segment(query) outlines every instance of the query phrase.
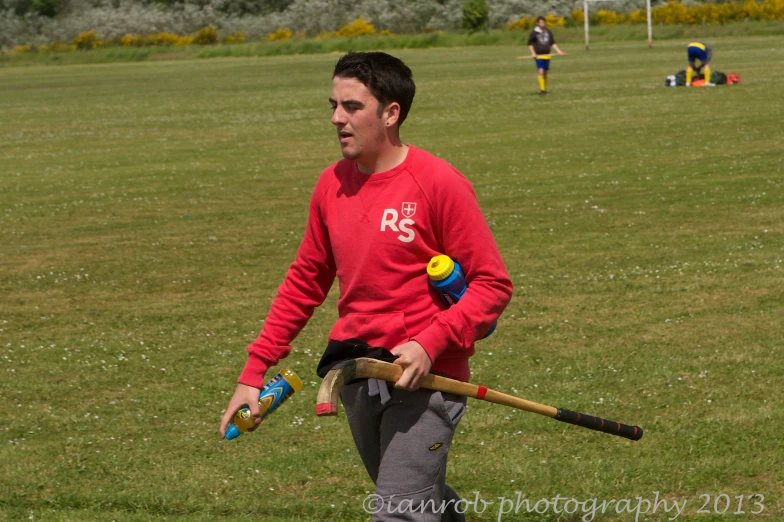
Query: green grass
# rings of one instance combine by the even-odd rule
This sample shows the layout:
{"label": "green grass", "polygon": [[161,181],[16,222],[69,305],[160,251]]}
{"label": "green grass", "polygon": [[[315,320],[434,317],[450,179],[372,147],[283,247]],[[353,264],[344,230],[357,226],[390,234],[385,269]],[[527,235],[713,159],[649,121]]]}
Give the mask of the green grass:
{"label": "green grass", "polygon": [[[256,58],[0,69],[0,334],[0,520],[144,521],[149,520],[367,520],[360,503],[372,486],[353,447],[345,418],[316,418],[316,364],[336,315],[334,292],[301,334],[286,365],[298,372],[307,384],[256,432],[231,443],[218,440],[217,426],[246,354],[301,238],[310,191],[320,170],[339,157],[327,100],[335,55]],[[684,67],[683,41],[661,42],[651,51],[639,42],[604,43],[585,54],[577,42],[563,45],[568,54],[554,61],[548,98],[537,97],[534,67],[515,46],[395,51],[413,68],[419,91],[403,139],[446,158],[471,180],[515,284],[515,296],[492,337],[481,342],[472,363],[474,381],[506,393],[645,427],[644,440],[635,443],[472,400],[450,456],[449,483],[465,496],[546,498],[615,499],[662,496],[689,502],[679,521],[776,520],[784,519],[780,392],[783,388],[784,206],[782,139],[784,37],[714,38],[714,69],[742,75],[742,85],[709,89],[664,89],[664,77]],[[705,495],[734,497],[764,494],[764,513],[740,515],[697,514]],[[505,516],[503,520],[579,520],[550,511],[545,515]],[[596,517],[597,521],[634,520],[613,511]],[[497,508],[469,520],[497,520]],[[667,520],[662,513],[639,520]]]}
{"label": "green grass", "polygon": [[[529,31],[494,31],[474,33],[448,33],[436,32],[425,34],[318,39],[314,38],[295,39],[287,41],[261,41],[232,45],[133,48],[105,48],[84,52],[49,52],[0,54],[0,65],[23,65],[42,64],[63,65],[228,57],[260,57],[307,54],[319,54],[356,51],[438,48],[525,45]],[[784,25],[779,21],[748,21],[721,25],[687,25],[655,26],[653,32],[655,42],[691,38],[714,38],[736,36],[769,36],[784,35]],[[643,25],[598,26],[590,28],[590,40],[593,45],[599,42],[647,41],[647,27]],[[584,43],[585,38],[583,26],[555,28],[558,41],[562,43]]]}

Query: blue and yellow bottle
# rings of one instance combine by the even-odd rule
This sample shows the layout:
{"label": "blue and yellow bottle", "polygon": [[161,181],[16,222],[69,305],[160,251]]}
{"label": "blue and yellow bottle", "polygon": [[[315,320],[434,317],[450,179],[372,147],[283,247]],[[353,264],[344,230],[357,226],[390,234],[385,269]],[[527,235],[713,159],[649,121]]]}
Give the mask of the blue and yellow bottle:
{"label": "blue and yellow bottle", "polygon": [[[467,285],[464,274],[459,264],[446,255],[439,255],[432,258],[427,267],[427,271],[431,285],[437,290],[447,306],[450,307],[462,298],[467,289]],[[486,334],[479,339],[487,338],[495,329],[498,323],[494,323]]]}
{"label": "blue and yellow bottle", "polygon": [[[265,385],[260,394],[259,401],[260,412],[262,421],[290,396],[302,388],[302,383],[299,377],[290,369],[284,369]],[[248,407],[244,407],[237,411],[234,417],[234,422],[226,428],[225,437],[228,441],[238,437],[243,433],[254,431],[260,424],[255,423]]]}

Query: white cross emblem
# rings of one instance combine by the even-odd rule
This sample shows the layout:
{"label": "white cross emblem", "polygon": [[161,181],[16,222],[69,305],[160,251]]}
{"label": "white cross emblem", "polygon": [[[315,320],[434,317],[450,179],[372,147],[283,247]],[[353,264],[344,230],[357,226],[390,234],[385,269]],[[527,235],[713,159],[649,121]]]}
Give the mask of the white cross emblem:
{"label": "white cross emblem", "polygon": [[403,202],[402,207],[402,215],[406,218],[411,218],[415,214],[416,210],[416,203],[408,202]]}

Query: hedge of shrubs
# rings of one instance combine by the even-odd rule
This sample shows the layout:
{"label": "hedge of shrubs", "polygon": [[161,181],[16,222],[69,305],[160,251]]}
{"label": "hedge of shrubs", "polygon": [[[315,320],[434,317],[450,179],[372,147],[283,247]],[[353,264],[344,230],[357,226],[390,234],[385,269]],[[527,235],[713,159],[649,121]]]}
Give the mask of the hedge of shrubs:
{"label": "hedge of shrubs", "polygon": [[[651,10],[652,23],[659,25],[686,25],[709,24],[723,24],[748,20],[784,20],[784,0],[747,0],[740,2],[711,3],[687,6],[681,2],[671,1],[662,6],[656,7]],[[589,24],[594,25],[603,25],[610,26],[624,24],[628,25],[643,24],[647,23],[647,15],[646,10],[640,9],[625,13],[602,9],[589,14]],[[527,29],[533,23],[532,19],[524,17],[518,21],[508,25],[506,30],[519,29]],[[580,25],[584,23],[584,14],[582,10],[573,10],[569,25]]]}
{"label": "hedge of shrubs", "polygon": [[[531,30],[536,24],[536,17],[531,17],[525,16],[517,20],[506,25],[505,30]],[[553,27],[564,27],[566,21],[565,17],[558,17],[551,15],[547,15],[545,18],[548,26]]]}
{"label": "hedge of shrubs", "polygon": [[[74,50],[89,50],[105,47],[176,47],[192,45],[213,45],[221,42],[225,44],[234,44],[246,42],[245,34],[239,31],[225,36],[220,40],[218,31],[214,26],[210,25],[199,30],[193,35],[182,36],[165,32],[145,35],[137,34],[127,34],[123,36],[102,40],[95,31],[88,31],[81,33],[69,44],[58,42],[52,42],[46,45],[36,46],[30,43],[16,46],[12,49],[12,53],[49,52],[62,52]],[[373,24],[360,17],[350,24],[346,24],[336,31],[319,33],[316,38],[341,38],[374,35],[390,36],[394,34],[387,30],[383,30],[377,33]],[[269,41],[286,41],[295,36],[305,38],[305,33],[293,33],[289,28],[279,28],[274,32],[269,34],[263,39]]]}
{"label": "hedge of shrubs", "polygon": [[[165,32],[150,34],[127,34],[103,40],[96,31],[83,31],[69,43],[54,41],[44,45],[37,46],[30,43],[14,46],[12,53],[46,52],[62,52],[72,50],[90,50],[103,47],[177,47],[192,45],[236,44],[247,41],[243,31],[236,31],[220,38],[219,31],[211,24],[190,35],[181,35]],[[673,25],[720,24],[748,20],[784,20],[784,0],[745,0],[741,2],[712,3],[687,6],[680,2],[671,1],[662,6],[652,8],[652,23],[657,24]],[[645,24],[647,18],[645,9],[622,13],[603,9],[589,14],[589,24],[597,25]],[[335,31],[318,33],[318,39],[326,38],[361,37],[367,35],[392,35],[387,29],[377,32],[374,25],[360,16],[351,23],[344,25]],[[549,26],[558,27],[580,25],[584,23],[583,10],[574,10],[569,18],[550,15],[546,17]],[[261,39],[273,41],[285,41],[295,37],[306,37],[304,32],[294,33],[290,28],[281,27]],[[536,17],[524,16],[504,26],[507,31],[533,29]]]}
{"label": "hedge of shrubs", "polygon": [[350,24],[346,24],[336,31],[332,32],[323,32],[317,35],[316,39],[343,37],[353,37],[369,35],[374,35],[376,32],[374,25],[363,19],[363,17],[359,17]]}
{"label": "hedge of shrubs", "polygon": [[[716,4],[712,3],[687,6],[682,2],[670,1],[662,6],[651,8],[652,24],[665,25],[721,24],[749,20],[757,21],[764,20],[784,20],[784,0],[745,0],[741,2],[728,2]],[[640,9],[625,13],[601,9],[589,15],[589,24],[595,25],[646,24],[647,20],[646,10]],[[344,25],[339,31],[319,33],[318,38],[359,36],[376,34],[374,26],[360,17],[349,25]],[[545,16],[548,27],[563,27],[567,25],[581,25],[585,22],[583,10],[573,10],[570,18],[549,15]],[[524,16],[504,26],[506,30],[531,30],[536,24],[536,17]],[[390,35],[389,31],[384,30],[379,33]]]}

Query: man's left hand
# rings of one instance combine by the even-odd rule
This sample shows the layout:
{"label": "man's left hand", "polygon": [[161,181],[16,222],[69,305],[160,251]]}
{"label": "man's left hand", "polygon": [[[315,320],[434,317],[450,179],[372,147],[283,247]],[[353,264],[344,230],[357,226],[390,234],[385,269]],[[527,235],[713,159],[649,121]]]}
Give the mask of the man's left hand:
{"label": "man's left hand", "polygon": [[417,341],[410,341],[397,346],[390,351],[399,357],[393,362],[401,366],[404,370],[402,376],[395,384],[395,388],[411,391],[418,389],[424,377],[429,373],[432,363],[429,356],[422,346]]}

